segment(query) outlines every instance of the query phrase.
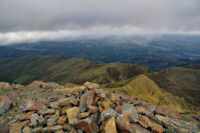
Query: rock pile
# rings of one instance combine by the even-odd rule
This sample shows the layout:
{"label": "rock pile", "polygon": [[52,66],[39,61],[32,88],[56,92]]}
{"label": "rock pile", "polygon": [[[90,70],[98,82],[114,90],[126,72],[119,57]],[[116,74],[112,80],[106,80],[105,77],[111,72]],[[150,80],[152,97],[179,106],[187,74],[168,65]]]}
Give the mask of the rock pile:
{"label": "rock pile", "polygon": [[[98,89],[99,86],[97,84],[87,83],[85,89],[81,90],[74,90],[66,93],[64,98],[47,99],[38,99],[30,101],[26,101],[23,105],[23,115],[17,118],[13,124],[12,122],[9,126],[4,127],[0,130],[1,132],[20,133],[41,133],[39,132],[49,133],[53,132],[58,133],[85,133],[99,133],[97,132],[106,133],[115,133],[119,132],[124,133],[164,133],[162,132],[171,133],[193,132],[195,133],[200,132],[199,128],[196,124],[187,122],[179,119],[179,114],[174,111],[174,110],[147,103],[143,101],[135,99],[135,97],[126,95],[120,92],[116,92],[114,93],[106,91],[102,89]],[[36,81],[32,86],[37,84]]]}

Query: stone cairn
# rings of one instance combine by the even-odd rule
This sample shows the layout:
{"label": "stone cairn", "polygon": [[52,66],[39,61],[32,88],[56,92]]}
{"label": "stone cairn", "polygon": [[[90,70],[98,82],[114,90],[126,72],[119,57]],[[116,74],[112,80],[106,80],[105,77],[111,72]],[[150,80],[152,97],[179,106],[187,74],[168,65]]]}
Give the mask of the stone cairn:
{"label": "stone cairn", "polygon": [[97,132],[106,133],[151,133],[149,132],[158,133],[164,133],[162,132],[171,133],[185,133],[200,132],[198,126],[196,125],[179,119],[180,115],[173,110],[168,108],[161,107],[157,105],[149,104],[141,100],[137,100],[135,97],[126,95],[120,92],[113,93],[99,88],[98,84],[86,82],[85,89],[79,90],[74,90],[66,93],[64,98],[59,99],[57,98],[49,100],[44,99],[40,99],[30,102],[27,101],[23,108],[24,115],[18,119],[15,123],[9,125],[9,128],[4,130],[5,132],[16,133],[53,133],[51,132],[60,133],[99,133]]}

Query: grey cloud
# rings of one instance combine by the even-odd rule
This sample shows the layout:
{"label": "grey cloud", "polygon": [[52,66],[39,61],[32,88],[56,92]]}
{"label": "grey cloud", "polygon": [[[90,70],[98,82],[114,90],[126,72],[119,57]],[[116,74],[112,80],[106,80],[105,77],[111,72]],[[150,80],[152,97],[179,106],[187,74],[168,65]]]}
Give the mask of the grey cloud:
{"label": "grey cloud", "polygon": [[32,32],[43,33],[57,33],[62,30],[73,32],[73,34],[86,34],[92,33],[96,30],[100,34],[113,33],[116,29],[120,33],[125,33],[146,32],[165,32],[198,33],[200,30],[200,1],[198,0],[0,0],[0,38],[6,37],[10,33],[15,32],[16,35],[21,32],[28,33]]}

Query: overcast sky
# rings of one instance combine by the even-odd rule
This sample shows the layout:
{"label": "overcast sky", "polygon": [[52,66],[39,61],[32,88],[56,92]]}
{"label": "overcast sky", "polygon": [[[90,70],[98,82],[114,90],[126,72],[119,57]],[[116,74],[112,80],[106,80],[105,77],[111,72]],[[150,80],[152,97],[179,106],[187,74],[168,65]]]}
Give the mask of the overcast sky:
{"label": "overcast sky", "polygon": [[65,38],[74,38],[85,35],[88,36],[101,36],[117,34],[118,35],[142,34],[147,33],[153,33],[157,34],[162,33],[200,34],[200,0],[0,0],[0,44],[26,41],[49,40],[53,40]]}

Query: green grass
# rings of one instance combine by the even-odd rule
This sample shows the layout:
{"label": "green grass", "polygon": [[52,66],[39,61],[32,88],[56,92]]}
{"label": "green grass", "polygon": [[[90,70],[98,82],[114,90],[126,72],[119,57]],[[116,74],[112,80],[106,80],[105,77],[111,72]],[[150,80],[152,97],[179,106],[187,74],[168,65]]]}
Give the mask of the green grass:
{"label": "green grass", "polygon": [[194,108],[194,106],[190,104],[181,97],[175,96],[161,89],[153,80],[149,79],[146,75],[143,74],[138,76],[122,87],[120,87],[109,89],[111,91],[120,91],[126,93],[126,94],[134,96],[147,102],[156,104],[164,106],[173,108],[177,111],[179,112],[183,112],[186,110],[193,110]]}

